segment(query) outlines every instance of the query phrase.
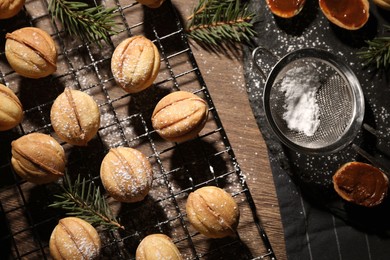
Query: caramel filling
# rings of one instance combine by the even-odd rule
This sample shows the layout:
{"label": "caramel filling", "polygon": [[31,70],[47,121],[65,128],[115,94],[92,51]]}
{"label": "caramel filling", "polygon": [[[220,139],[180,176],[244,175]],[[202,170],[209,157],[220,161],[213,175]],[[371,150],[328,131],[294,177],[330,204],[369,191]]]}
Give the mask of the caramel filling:
{"label": "caramel filling", "polygon": [[364,24],[367,20],[368,15],[365,7],[362,1],[352,0],[320,0],[320,4],[328,11],[330,15],[345,25],[349,27],[353,26],[354,27],[359,27]]}
{"label": "caramel filling", "polygon": [[354,166],[352,165],[348,166],[339,174],[334,175],[334,181],[340,191],[342,191],[351,201],[356,203],[360,205],[369,206],[373,206],[379,204],[387,193],[388,186],[388,182],[386,177],[378,170],[369,165],[361,164]]}
{"label": "caramel filling", "polygon": [[271,10],[275,13],[279,14],[283,14],[283,16],[290,17],[294,15],[299,12],[302,8],[304,3],[305,3],[305,0],[268,0],[268,4]]}

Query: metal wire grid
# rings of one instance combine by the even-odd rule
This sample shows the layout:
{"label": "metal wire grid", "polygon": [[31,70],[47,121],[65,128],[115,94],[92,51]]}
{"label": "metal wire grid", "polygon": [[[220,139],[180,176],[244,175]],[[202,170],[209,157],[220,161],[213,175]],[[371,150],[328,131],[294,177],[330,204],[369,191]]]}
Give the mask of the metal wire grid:
{"label": "metal wire grid", "polygon": [[[85,148],[77,148],[61,142],[67,154],[69,175],[80,173],[100,186],[99,173],[100,162],[110,148],[121,146],[133,147],[143,152],[153,164],[154,176],[153,187],[148,197],[142,202],[133,204],[119,204],[107,197],[121,224],[126,227],[126,232],[113,232],[101,231],[103,248],[102,252],[103,258],[118,259],[131,259],[140,240],[148,234],[162,232],[170,236],[186,259],[250,259],[275,258],[271,245],[256,213],[255,205],[206,86],[187,41],[178,15],[169,1],[157,10],[145,8],[135,2],[106,1],[104,5],[117,7],[119,27],[119,33],[112,37],[109,46],[99,50],[95,44],[70,38],[65,33],[58,22],[52,20],[47,11],[47,2],[43,0],[27,1],[23,12],[10,22],[0,22],[1,34],[26,26],[40,27],[49,32],[55,40],[60,51],[57,71],[53,76],[38,80],[26,80],[17,75],[7,64],[4,51],[4,42],[1,42],[0,57],[0,81],[16,92],[21,100],[25,110],[25,117],[20,126],[12,131],[0,133],[0,150],[7,152],[0,159],[0,224],[0,255],[2,259],[49,259],[48,242],[52,230],[64,213],[48,207],[53,201],[53,193],[59,192],[57,184],[36,186],[22,180],[14,173],[10,164],[10,142],[20,136],[33,132],[47,133],[58,139],[51,127],[49,113],[54,99],[67,87],[82,90],[94,97],[99,105],[102,117],[101,127],[96,138]],[[160,139],[151,126],[150,116],[156,103],[170,91],[179,89],[193,92],[208,101],[211,117],[197,139],[181,144],[170,143]],[[208,241],[188,224],[185,211],[185,201],[190,192],[204,185],[215,185],[223,188],[232,194],[238,202],[242,216],[236,237]],[[110,58],[115,46],[122,40],[136,34],[144,34],[157,45],[162,55],[162,69],[153,87],[136,95],[126,94],[117,87],[110,73]],[[255,234],[260,240],[246,240],[247,234]]]}

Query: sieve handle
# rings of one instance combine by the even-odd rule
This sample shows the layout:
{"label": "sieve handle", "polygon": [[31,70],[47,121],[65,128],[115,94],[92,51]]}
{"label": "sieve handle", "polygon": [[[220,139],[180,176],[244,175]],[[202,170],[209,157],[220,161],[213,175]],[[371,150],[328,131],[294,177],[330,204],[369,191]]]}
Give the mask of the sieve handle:
{"label": "sieve handle", "polygon": [[[266,80],[268,74],[271,72],[272,68],[270,67],[270,63],[264,61],[270,58],[275,60],[273,64],[274,65],[281,58],[268,49],[262,46],[257,46],[252,52],[252,60],[255,66],[260,73],[264,80]],[[263,65],[260,65],[259,61],[261,61]]]}
{"label": "sieve handle", "polygon": [[[370,162],[375,166],[378,168],[380,168],[390,179],[390,169],[383,163],[355,144],[352,144],[352,147],[357,153]],[[371,134],[378,138],[381,138],[380,134],[371,126],[366,123],[364,123],[363,126],[363,128],[369,132]],[[387,153],[383,153],[386,155],[387,155]]]}
{"label": "sieve handle", "polygon": [[384,172],[386,176],[390,178],[390,172],[388,168],[382,163],[373,156],[371,155],[360,147],[355,144],[352,144],[352,148],[361,156],[370,162],[371,164],[380,169]]}

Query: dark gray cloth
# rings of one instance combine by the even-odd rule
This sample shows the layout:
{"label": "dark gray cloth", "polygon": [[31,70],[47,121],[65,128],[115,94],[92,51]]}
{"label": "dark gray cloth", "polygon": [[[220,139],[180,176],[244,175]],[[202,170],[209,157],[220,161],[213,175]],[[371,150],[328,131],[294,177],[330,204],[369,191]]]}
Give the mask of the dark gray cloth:
{"label": "dark gray cloth", "polygon": [[[245,47],[245,73],[249,100],[258,125],[267,144],[271,166],[277,193],[285,236],[287,255],[290,260],[301,259],[368,259],[373,260],[390,259],[390,203],[388,198],[381,206],[368,209],[346,203],[333,191],[332,175],[342,164],[349,161],[365,161],[355,153],[350,146],[334,154],[313,156],[296,153],[281,145],[269,128],[264,115],[262,96],[265,81],[257,71],[252,62],[251,53],[254,47]],[[262,45],[280,57],[292,51],[303,48],[320,48],[331,52],[339,56],[347,62],[359,79],[365,96],[366,108],[364,121],[375,127],[382,134],[383,140],[378,140],[364,130],[360,131],[354,142],[385,162],[390,146],[390,130],[390,71],[373,73],[370,69],[363,67],[361,61],[356,53],[365,45],[365,41],[383,33],[385,24],[389,24],[390,12],[384,12],[372,4],[368,23],[359,31],[347,31],[330,24],[321,12],[317,1],[308,0],[300,15],[291,19],[283,19],[273,16],[265,5],[265,1],[251,1],[252,9],[260,15],[255,27],[258,34],[253,46]],[[265,56],[259,63],[268,73],[276,60]]]}

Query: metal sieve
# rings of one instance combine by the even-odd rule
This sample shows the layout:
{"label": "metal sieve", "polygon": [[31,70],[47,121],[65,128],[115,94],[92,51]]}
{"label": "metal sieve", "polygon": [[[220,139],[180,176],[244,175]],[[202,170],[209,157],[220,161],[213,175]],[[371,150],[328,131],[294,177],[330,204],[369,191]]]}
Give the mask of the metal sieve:
{"label": "metal sieve", "polygon": [[[313,154],[324,154],[338,151],[351,143],[356,136],[362,124],[364,113],[364,98],[359,81],[349,66],[343,61],[331,53],[323,50],[308,48],[291,52],[278,60],[269,73],[265,83],[263,99],[264,110],[266,118],[277,138],[288,147],[299,152]],[[319,126],[313,135],[309,136],[303,133],[289,128],[283,116],[286,110],[285,101],[285,91],[281,90],[281,82],[286,76],[286,72],[293,68],[298,68],[304,66],[313,66],[318,74],[320,85],[316,93],[316,99],[319,110]],[[254,63],[263,75],[267,75],[258,63],[257,57],[261,51],[273,54],[270,51],[262,47],[258,47],[253,51],[252,56]]]}

